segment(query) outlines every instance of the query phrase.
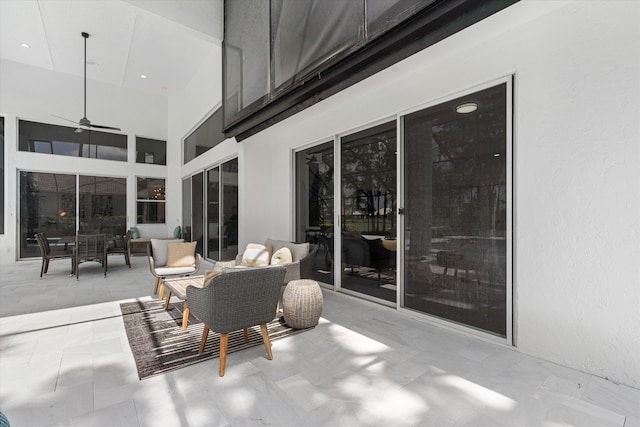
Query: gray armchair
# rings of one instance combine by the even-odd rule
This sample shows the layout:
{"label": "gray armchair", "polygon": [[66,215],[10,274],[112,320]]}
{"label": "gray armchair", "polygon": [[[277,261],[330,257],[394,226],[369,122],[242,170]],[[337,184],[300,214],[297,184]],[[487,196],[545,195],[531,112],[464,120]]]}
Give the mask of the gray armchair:
{"label": "gray armchair", "polygon": [[194,254],[195,262],[193,265],[182,267],[167,267],[168,243],[183,243],[184,239],[151,239],[147,247],[147,254],[150,272],[155,277],[154,294],[159,293],[158,300],[162,300],[164,291],[164,279],[169,277],[188,276],[197,272],[200,269],[201,255],[197,253]]}
{"label": "gray armchair", "polygon": [[272,354],[268,332],[266,324],[274,319],[282,285],[285,274],[285,268],[278,266],[261,268],[225,268],[220,275],[216,276],[205,284],[203,288],[188,286],[186,291],[191,313],[204,323],[204,328],[199,353],[204,351],[209,330],[220,333],[220,355],[219,376],[224,376],[229,333],[237,330],[244,329],[244,339],[248,339],[248,328],[259,324],[268,360],[272,360]]}

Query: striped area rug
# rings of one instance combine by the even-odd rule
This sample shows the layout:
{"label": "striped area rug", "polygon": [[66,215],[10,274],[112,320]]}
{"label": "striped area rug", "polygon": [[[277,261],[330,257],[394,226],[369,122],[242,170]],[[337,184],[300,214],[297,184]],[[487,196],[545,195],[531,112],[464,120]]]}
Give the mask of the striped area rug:
{"label": "striped area rug", "polygon": [[[155,301],[143,302],[139,301],[120,304],[127,336],[136,362],[139,378],[143,379],[164,373],[196,363],[219,357],[219,334],[210,331],[203,354],[198,353],[204,325],[193,316],[189,316],[188,327],[184,332],[181,328],[183,303],[171,303],[166,311],[163,307],[164,302]],[[245,343],[242,330],[230,333],[228,341],[228,354],[254,346],[263,346],[259,325],[249,329],[249,340]],[[271,342],[304,330],[290,328],[280,315],[267,325]],[[218,366],[213,369],[217,372]]]}

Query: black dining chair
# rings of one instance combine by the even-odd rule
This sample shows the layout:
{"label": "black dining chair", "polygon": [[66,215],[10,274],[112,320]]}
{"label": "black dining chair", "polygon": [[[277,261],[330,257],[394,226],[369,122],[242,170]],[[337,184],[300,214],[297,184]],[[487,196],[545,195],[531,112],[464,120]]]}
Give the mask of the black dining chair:
{"label": "black dining chair", "polygon": [[76,244],[74,249],[73,270],[78,281],[79,278],[79,264],[92,261],[100,263],[102,265],[105,278],[107,273],[107,240],[105,234],[94,234],[90,235],[76,235]]}
{"label": "black dining chair", "polygon": [[49,244],[48,240],[45,233],[36,233],[35,235],[42,257],[42,261],[40,273],[40,277],[41,277],[48,272],[49,263],[51,260],[64,259],[70,259],[74,255],[70,251],[62,249],[52,249]]}

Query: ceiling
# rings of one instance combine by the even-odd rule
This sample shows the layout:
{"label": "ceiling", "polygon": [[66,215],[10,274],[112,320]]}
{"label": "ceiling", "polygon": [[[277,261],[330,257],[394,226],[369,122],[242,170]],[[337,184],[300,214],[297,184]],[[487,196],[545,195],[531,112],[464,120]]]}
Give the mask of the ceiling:
{"label": "ceiling", "polygon": [[[216,47],[221,45],[223,30],[223,0],[0,0],[0,58],[77,76],[83,76],[84,39],[80,33],[87,32],[90,36],[87,41],[87,79],[154,94],[166,95],[179,92],[187,85],[206,57]],[[22,42],[28,44],[29,48],[21,47]],[[140,78],[143,73],[147,79]]]}

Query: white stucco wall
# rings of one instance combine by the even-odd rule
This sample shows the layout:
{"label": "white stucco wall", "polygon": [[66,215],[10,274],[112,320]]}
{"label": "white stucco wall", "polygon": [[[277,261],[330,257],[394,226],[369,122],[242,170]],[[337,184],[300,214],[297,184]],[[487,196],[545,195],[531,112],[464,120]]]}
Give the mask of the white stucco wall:
{"label": "white stucco wall", "polygon": [[173,227],[182,223],[182,178],[201,172],[215,163],[238,156],[241,147],[232,139],[226,140],[191,161],[186,165],[182,165],[183,148],[182,141],[221,105],[222,82],[222,49],[219,45],[213,47],[188,86],[182,93],[169,97],[168,163],[169,176],[167,192],[177,196],[178,203],[172,204],[170,209],[167,213],[168,223]]}
{"label": "white stucco wall", "polygon": [[[91,175],[127,177],[128,191],[127,210],[128,226],[134,226],[136,214],[136,176],[167,177],[167,168],[163,166],[135,164],[135,135],[163,140],[167,138],[167,98],[163,96],[153,96],[90,80],[87,85],[87,115],[94,123],[120,127],[128,136],[128,152],[129,162],[122,162],[48,155],[17,151],[17,120],[22,119],[60,125],[73,125],[57,118],[52,115],[79,120],[83,112],[83,78],[3,60],[0,63],[0,114],[5,115],[5,159],[6,163],[5,204],[5,234],[0,236],[0,264],[12,263],[16,260],[18,189],[16,170],[77,173]],[[167,225],[142,225],[141,231],[150,235],[167,235]],[[179,201],[167,201],[168,207]]]}
{"label": "white stucco wall", "polygon": [[514,193],[514,264],[516,345],[523,352],[633,386],[640,387],[640,190],[640,2],[620,1],[523,1],[242,142],[244,153],[241,159],[244,187],[241,244],[267,237],[292,238],[291,175],[290,149],[331,136],[506,75],[514,74]]}

